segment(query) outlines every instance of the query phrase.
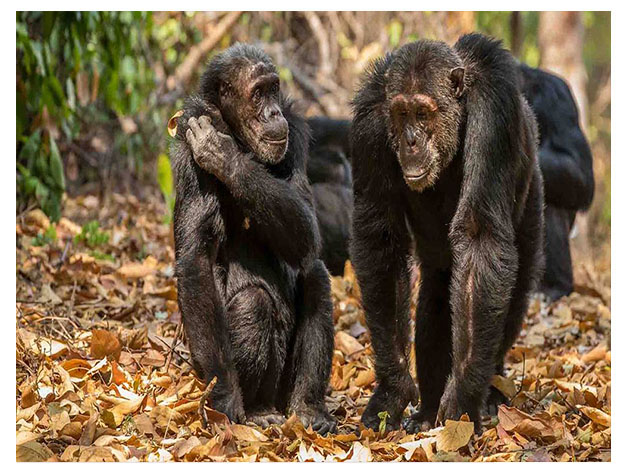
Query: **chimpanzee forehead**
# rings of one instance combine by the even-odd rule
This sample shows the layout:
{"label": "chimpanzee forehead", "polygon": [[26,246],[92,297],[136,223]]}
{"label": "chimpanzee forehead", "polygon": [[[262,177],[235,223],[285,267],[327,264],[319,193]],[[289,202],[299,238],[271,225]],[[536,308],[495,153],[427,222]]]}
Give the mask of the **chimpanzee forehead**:
{"label": "chimpanzee forehead", "polygon": [[249,77],[253,79],[258,77],[264,75],[275,72],[275,69],[273,65],[260,61],[250,65],[249,68]]}

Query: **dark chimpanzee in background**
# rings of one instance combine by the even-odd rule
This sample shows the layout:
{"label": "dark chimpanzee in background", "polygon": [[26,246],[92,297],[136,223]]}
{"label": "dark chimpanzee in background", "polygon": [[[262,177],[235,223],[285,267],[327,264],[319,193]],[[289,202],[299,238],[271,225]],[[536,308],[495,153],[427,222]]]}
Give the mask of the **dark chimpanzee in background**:
{"label": "dark chimpanzee in background", "polygon": [[573,276],[569,240],[569,236],[577,211],[587,209],[591,204],[594,193],[594,180],[590,147],[579,125],[579,116],[576,104],[567,84],[557,76],[522,64],[520,68],[523,85],[523,93],[530,103],[538,121],[540,143],[538,155],[544,181],[545,211],[545,246],[546,264],[542,287],[543,293],[553,300],[573,292]]}
{"label": "dark chimpanzee in background", "polygon": [[337,120],[324,117],[314,117],[307,120],[311,130],[310,151],[307,163],[307,175],[313,191],[317,218],[322,240],[321,257],[332,275],[343,275],[345,263],[349,258],[348,245],[353,205],[352,184],[352,174],[349,160],[349,140],[350,120]]}
{"label": "dark chimpanzee in background", "polygon": [[351,254],[359,282],[374,351],[378,385],[361,419],[369,427],[378,427],[380,411],[389,413],[388,423],[397,427],[407,403],[417,400],[417,391],[408,370],[408,358],[410,256],[415,252],[421,268],[415,339],[418,381],[421,401],[420,410],[407,421],[406,428],[412,432],[467,413],[478,430],[492,375],[501,371],[505,354],[517,337],[542,260],[542,179],[536,157],[536,125],[530,108],[520,92],[516,61],[498,42],[478,34],[462,36],[453,48],[441,42],[424,40],[406,45],[376,61],[367,74],[355,98],[351,140],[355,200]]}
{"label": "dark chimpanzee in background", "polygon": [[325,408],[324,397],[328,382],[333,348],[333,328],[329,276],[324,264],[318,258],[320,238],[315,218],[313,200],[305,172],[308,136],[306,123],[292,112],[291,105],[280,93],[279,78],[269,57],[256,47],[236,45],[215,57],[202,77],[198,95],[188,98],[179,122],[173,151],[176,186],[174,221],[179,302],[195,369],[206,382],[218,377],[211,395],[212,406],[236,422],[251,421],[263,426],[282,422],[285,414],[295,412],[304,423],[323,433],[334,429],[336,423]]}

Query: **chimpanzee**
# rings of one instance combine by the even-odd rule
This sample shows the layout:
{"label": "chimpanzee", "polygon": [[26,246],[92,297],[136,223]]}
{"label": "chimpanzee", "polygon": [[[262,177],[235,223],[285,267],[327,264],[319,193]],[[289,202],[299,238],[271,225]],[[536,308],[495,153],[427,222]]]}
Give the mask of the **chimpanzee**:
{"label": "chimpanzee", "polygon": [[544,180],[545,212],[545,245],[546,265],[541,291],[552,300],[571,293],[573,289],[573,277],[569,241],[569,236],[577,211],[586,210],[591,204],[594,193],[594,180],[590,147],[579,125],[579,115],[575,101],[567,84],[560,78],[550,73],[521,64],[520,68],[523,85],[523,93],[529,102],[535,114],[538,123],[540,144],[538,151],[539,161]]}
{"label": "chimpanzee", "polygon": [[305,166],[309,136],[305,121],[293,113],[291,103],[281,95],[278,76],[270,58],[258,48],[238,43],[212,59],[202,77],[198,94],[186,100],[172,151],[176,181],[174,224],[179,303],[195,369],[207,383],[217,376],[217,382],[211,394],[212,406],[236,422],[251,421],[262,426],[283,421],[285,413],[296,413],[305,424],[322,433],[335,429],[335,421],[325,408],[324,397],[328,383],[333,347],[333,327],[329,275],[323,263],[318,258],[320,240],[311,191],[306,177]]}
{"label": "chimpanzee", "polygon": [[313,117],[306,120],[311,130],[310,151],[307,163],[307,175],[313,191],[317,217],[322,240],[321,257],[332,275],[343,275],[345,263],[349,258],[348,247],[352,213],[352,174],[349,161],[349,136],[350,122],[346,120],[339,120],[322,117]]}
{"label": "chimpanzee", "polygon": [[388,412],[388,426],[397,427],[407,403],[417,400],[417,390],[408,371],[408,355],[410,258],[415,251],[422,272],[417,308],[415,342],[420,409],[403,424],[410,432],[468,414],[478,431],[492,376],[502,370],[504,356],[518,334],[542,260],[543,191],[541,174],[536,157],[536,121],[520,90],[516,62],[500,42],[478,34],[463,35],[453,47],[437,41],[421,40],[404,46],[372,63],[353,101],[354,118],[351,130],[354,200],[351,253],[361,291],[374,351],[377,388],[361,418],[364,424],[375,429],[380,423],[379,413]]}

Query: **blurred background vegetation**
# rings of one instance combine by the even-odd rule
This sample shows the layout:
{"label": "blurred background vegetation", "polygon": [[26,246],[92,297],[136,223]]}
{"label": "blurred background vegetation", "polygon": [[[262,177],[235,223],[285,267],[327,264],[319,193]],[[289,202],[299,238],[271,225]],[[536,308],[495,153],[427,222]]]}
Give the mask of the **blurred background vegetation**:
{"label": "blurred background vegetation", "polygon": [[[259,44],[272,56],[279,70],[284,90],[298,100],[299,110],[306,115],[350,116],[349,102],[362,71],[372,59],[403,44],[424,37],[454,42],[460,34],[476,30],[501,38],[519,59],[559,74],[569,81],[582,112],[582,121],[593,148],[597,186],[595,202],[580,226],[585,248],[609,241],[610,219],[611,70],[610,57],[610,12],[202,12],[18,12],[16,21],[17,159],[17,214],[39,206],[54,222],[60,218],[65,195],[98,193],[105,203],[112,192],[133,193],[141,200],[161,196],[169,205],[173,200],[166,128],[168,118],[180,107],[184,96],[193,91],[204,64],[215,54],[237,41]],[[158,185],[162,195],[154,195]]]}

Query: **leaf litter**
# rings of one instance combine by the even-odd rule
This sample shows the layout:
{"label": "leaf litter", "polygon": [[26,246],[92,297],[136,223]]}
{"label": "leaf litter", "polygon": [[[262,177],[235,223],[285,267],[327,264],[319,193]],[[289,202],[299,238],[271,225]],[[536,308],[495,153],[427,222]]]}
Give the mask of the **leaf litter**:
{"label": "leaf litter", "polygon": [[[64,216],[56,226],[58,241],[35,247],[32,239],[51,225],[40,210],[32,210],[16,219],[16,342],[16,460],[21,461],[609,461],[611,457],[611,315],[609,263],[584,264],[575,293],[549,305],[534,297],[519,339],[507,356],[504,376],[494,376],[493,385],[507,398],[510,406],[500,405],[495,416],[485,416],[480,435],[466,418],[415,435],[385,429],[380,434],[361,425],[360,417],[376,384],[372,352],[354,272],[348,262],[343,277],[331,278],[336,336],[327,404],[338,423],[338,433],[321,437],[293,416],[280,426],[261,427],[229,423],[223,414],[206,407],[207,428],[203,427],[198,411],[206,386],[192,371],[177,303],[172,232],[163,218],[167,211],[156,195],[140,201],[136,197],[114,194],[105,204],[93,195],[67,199]],[[76,238],[82,225],[95,219],[110,238],[95,249]],[[414,287],[412,313],[417,292]]]}

